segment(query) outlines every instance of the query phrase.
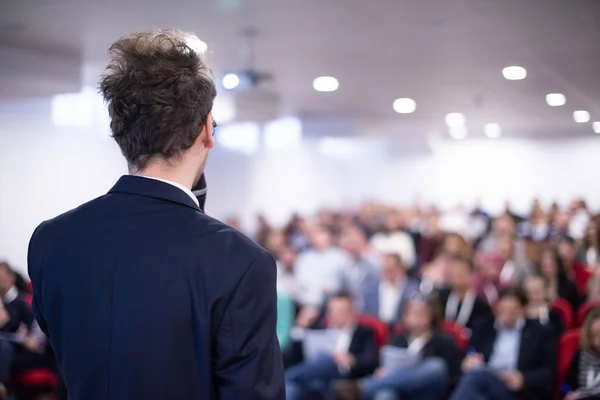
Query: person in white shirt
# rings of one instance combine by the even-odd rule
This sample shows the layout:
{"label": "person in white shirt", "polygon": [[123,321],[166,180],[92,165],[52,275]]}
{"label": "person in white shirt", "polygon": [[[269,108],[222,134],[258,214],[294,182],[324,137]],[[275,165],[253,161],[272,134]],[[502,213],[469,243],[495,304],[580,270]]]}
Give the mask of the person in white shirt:
{"label": "person in white shirt", "polygon": [[398,216],[392,213],[386,218],[386,231],[375,234],[371,239],[370,243],[374,248],[382,254],[394,253],[398,254],[403,261],[405,265],[411,268],[416,264],[416,255],[415,244],[412,238],[408,233],[401,230],[401,225]]}
{"label": "person in white shirt", "polygon": [[341,249],[333,245],[332,233],[323,225],[319,224],[309,225],[307,231],[312,247],[300,254],[296,262],[295,268],[296,286],[298,295],[297,300],[301,307],[296,322],[299,327],[303,328],[310,327],[319,317],[322,309],[328,296],[341,290],[343,286],[343,272],[351,267],[352,261],[348,255]]}
{"label": "person in white shirt", "polygon": [[402,308],[405,303],[414,293],[419,291],[419,282],[416,280],[407,276],[407,269],[400,258],[395,252],[384,256],[383,262],[380,273],[381,281],[372,283],[369,287],[366,287],[363,295],[364,303],[363,313],[377,316],[383,321],[390,325],[394,325],[399,321]]}
{"label": "person in white shirt", "polygon": [[346,293],[339,293],[328,299],[326,328],[338,332],[338,337],[329,350],[310,357],[303,352],[301,340],[295,340],[291,351],[292,365],[286,372],[286,400],[299,400],[304,399],[307,392],[315,392],[323,398],[327,397],[331,392],[330,384],[335,380],[360,378],[372,374],[378,364],[377,344],[374,331],[369,327],[360,325],[356,318],[352,297]]}
{"label": "person in white shirt", "polygon": [[349,267],[343,271],[343,290],[348,292],[354,297],[356,311],[360,313],[364,312],[365,302],[364,295],[367,289],[372,286],[378,284],[379,280],[378,272],[381,267],[379,259],[373,254],[369,254],[367,239],[365,233],[354,224],[343,229],[340,236],[340,247],[347,252],[352,261]]}

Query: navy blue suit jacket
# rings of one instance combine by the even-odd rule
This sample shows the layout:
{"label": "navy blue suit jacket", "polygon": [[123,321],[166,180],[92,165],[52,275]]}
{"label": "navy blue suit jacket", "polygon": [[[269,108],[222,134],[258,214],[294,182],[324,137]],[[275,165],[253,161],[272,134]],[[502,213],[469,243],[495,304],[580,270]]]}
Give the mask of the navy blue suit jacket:
{"label": "navy blue suit jacket", "polygon": [[172,400],[241,399],[285,399],[282,358],[276,336],[276,266],[272,256],[239,232],[202,213],[194,202],[185,192],[170,184],[142,177],[123,176],[107,194],[39,226],[31,239],[28,259],[30,276],[34,287],[34,313],[54,348],[71,400],[101,400],[168,399]]}

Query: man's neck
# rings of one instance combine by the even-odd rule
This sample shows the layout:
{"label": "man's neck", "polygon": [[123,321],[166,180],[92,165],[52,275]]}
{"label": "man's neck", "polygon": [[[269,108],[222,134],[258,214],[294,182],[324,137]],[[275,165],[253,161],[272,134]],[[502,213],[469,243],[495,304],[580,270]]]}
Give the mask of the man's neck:
{"label": "man's neck", "polygon": [[189,169],[182,165],[176,168],[166,164],[163,162],[155,162],[138,171],[130,171],[131,175],[150,177],[177,183],[191,190],[197,177],[197,171],[188,171]]}

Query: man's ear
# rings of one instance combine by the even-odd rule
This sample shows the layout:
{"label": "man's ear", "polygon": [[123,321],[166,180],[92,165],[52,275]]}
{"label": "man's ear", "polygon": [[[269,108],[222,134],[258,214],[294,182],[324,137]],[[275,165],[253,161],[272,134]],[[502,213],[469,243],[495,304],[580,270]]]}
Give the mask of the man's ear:
{"label": "man's ear", "polygon": [[215,144],[213,134],[213,124],[212,111],[207,114],[206,121],[202,128],[202,130],[199,136],[205,148],[213,148]]}

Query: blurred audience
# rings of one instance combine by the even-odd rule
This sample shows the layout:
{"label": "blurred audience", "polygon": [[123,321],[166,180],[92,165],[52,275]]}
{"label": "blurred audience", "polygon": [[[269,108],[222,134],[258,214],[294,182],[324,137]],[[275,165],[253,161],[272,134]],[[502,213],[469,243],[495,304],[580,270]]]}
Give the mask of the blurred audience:
{"label": "blurred audience", "polygon": [[541,400],[551,398],[556,368],[557,342],[555,335],[537,322],[526,319],[527,298],[519,288],[506,288],[501,290],[496,307],[496,318],[483,321],[473,329],[471,339],[471,349],[463,361],[462,366],[463,374],[451,398],[453,400],[479,399],[496,400],[520,399],[527,400]]}
{"label": "blurred audience", "polygon": [[0,261],[0,399],[7,397],[10,384],[10,376],[32,369],[41,368],[56,370],[54,358],[50,349],[46,347],[46,339],[35,320],[25,293],[17,287],[17,275],[7,263]]}
{"label": "blurred audience", "polygon": [[473,274],[474,272],[473,262],[469,259],[454,257],[450,264],[450,268],[449,289],[443,290],[440,294],[440,301],[444,308],[445,316],[446,320],[454,321],[463,326],[472,329],[475,323],[482,318],[487,317],[491,315],[491,310],[487,303],[478,296],[476,291],[473,286],[474,278]]}
{"label": "blurred audience", "polygon": [[543,276],[535,274],[528,276],[525,280],[523,285],[528,302],[526,310],[526,318],[538,321],[541,325],[549,327],[559,337],[565,330],[564,322],[559,314],[552,310],[547,299],[547,281]]}
{"label": "blurred audience", "polygon": [[548,246],[542,249],[539,268],[539,273],[545,278],[547,287],[547,297],[548,301],[552,301],[558,298],[562,298],[568,301],[572,305],[574,312],[578,309],[582,301],[580,294],[574,281],[567,275],[562,258],[560,256],[556,247]]}
{"label": "blurred audience", "polygon": [[[562,299],[571,306],[574,318],[584,301],[600,301],[600,215],[593,215],[584,201],[577,199],[566,208],[553,203],[548,208],[537,198],[528,213],[518,214],[507,201],[502,213],[494,217],[479,205],[470,210],[462,205],[446,211],[416,203],[406,208],[370,201],[355,210],[345,207],[339,211],[322,208],[312,217],[295,214],[282,226],[274,226],[265,215],[258,215],[254,239],[275,255],[277,262],[278,318],[277,333],[287,368],[288,399],[329,399],[335,395],[347,399],[443,399],[450,392],[453,399],[548,399],[554,396],[557,339],[569,328],[562,317],[570,312]],[[11,389],[10,375],[42,367],[54,371],[53,359],[29,309],[28,284],[5,263],[0,263],[0,398]],[[567,381],[573,390],[566,398],[600,387],[595,377],[600,370],[599,311],[592,309],[583,327],[581,351],[571,363]],[[380,348],[386,340],[389,346],[406,350],[416,362],[409,367],[396,370],[378,369]],[[336,332],[340,340],[319,355],[305,351],[307,332]],[[226,222],[237,229],[243,228],[238,217],[229,217]],[[388,333],[396,334],[387,341]]]}
{"label": "blurred audience", "polygon": [[600,394],[600,309],[595,309],[588,314],[581,329],[580,345],[580,349],[574,356],[569,365],[565,382],[571,392],[566,395],[567,400],[578,398],[597,398]]}
{"label": "blurred audience", "polygon": [[411,269],[416,263],[416,255],[415,244],[410,234],[402,229],[401,215],[397,212],[391,212],[386,216],[385,230],[374,235],[371,239],[371,245],[378,251],[382,253],[397,253],[406,265]]}
{"label": "blurred audience", "polygon": [[[383,366],[379,367],[373,375],[360,381],[355,385],[351,383],[337,388],[340,397],[348,399],[363,398],[367,399],[384,400],[412,399],[419,400],[440,400],[444,398],[447,389],[460,372],[459,353],[453,338],[447,333],[440,330],[441,314],[438,303],[434,300],[426,300],[424,296],[413,296],[407,303],[404,311],[402,331],[390,339],[389,345],[397,348],[404,349],[415,359],[414,363],[397,369],[387,369]],[[351,392],[359,392],[358,396]]]}
{"label": "blurred audience", "polygon": [[329,297],[327,308],[326,327],[340,332],[339,337],[329,353],[318,353],[311,358],[305,357],[301,341],[297,341],[292,345],[290,358],[292,366],[286,371],[286,396],[287,400],[304,399],[311,393],[319,395],[323,398],[331,396],[333,388],[329,385],[334,381],[345,378],[360,378],[372,373],[378,365],[378,356],[375,335],[372,329],[357,323],[354,308],[354,301],[350,295],[342,293]]}
{"label": "blurred audience", "polygon": [[383,256],[383,263],[380,272],[381,280],[372,281],[370,285],[365,287],[362,296],[364,300],[364,306],[363,313],[377,316],[383,321],[393,327],[399,321],[401,312],[405,303],[412,297],[414,293],[419,291],[419,281],[407,276],[407,268],[401,260],[399,255],[395,253],[390,253]]}

